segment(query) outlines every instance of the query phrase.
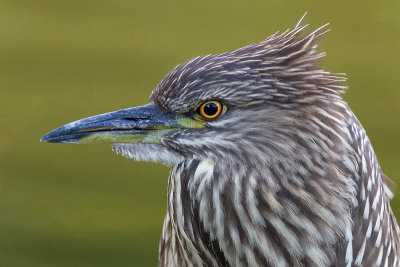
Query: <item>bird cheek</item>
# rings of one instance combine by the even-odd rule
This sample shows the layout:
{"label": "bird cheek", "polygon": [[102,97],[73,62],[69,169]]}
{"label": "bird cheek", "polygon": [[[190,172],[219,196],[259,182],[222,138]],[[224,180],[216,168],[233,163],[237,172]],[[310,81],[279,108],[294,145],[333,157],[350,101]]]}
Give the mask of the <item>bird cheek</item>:
{"label": "bird cheek", "polygon": [[199,129],[204,128],[205,125],[203,120],[197,120],[187,117],[182,117],[178,119],[178,123],[183,127],[181,128],[194,129]]}

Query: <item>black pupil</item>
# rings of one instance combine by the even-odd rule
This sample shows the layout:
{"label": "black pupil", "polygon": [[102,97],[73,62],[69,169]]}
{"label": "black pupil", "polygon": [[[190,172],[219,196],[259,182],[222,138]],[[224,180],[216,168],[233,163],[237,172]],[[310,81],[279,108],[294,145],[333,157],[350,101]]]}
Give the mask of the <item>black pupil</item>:
{"label": "black pupil", "polygon": [[218,105],[216,103],[212,102],[210,102],[205,105],[203,110],[206,115],[211,116],[215,115],[218,111]]}

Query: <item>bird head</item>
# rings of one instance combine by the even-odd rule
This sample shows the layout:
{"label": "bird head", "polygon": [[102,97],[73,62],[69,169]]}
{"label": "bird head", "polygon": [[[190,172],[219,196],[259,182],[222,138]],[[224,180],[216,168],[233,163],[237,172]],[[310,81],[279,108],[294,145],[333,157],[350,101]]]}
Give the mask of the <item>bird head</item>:
{"label": "bird head", "polygon": [[[198,57],[176,67],[166,75],[150,96],[149,104],[90,117],[67,124],[45,135],[40,141],[52,143],[86,143],[103,142],[110,143],[115,151],[128,157],[143,160],[160,161],[170,165],[176,164],[186,158],[208,158],[216,161],[237,162],[249,161],[253,163],[268,162],[296,157],[310,148],[298,144],[302,133],[315,130],[315,123],[309,115],[319,109],[323,110],[334,103],[341,101],[339,93],[345,88],[337,83],[344,79],[342,75],[329,73],[320,69],[315,62],[325,54],[317,52],[316,40],[326,32],[324,26],[306,35],[302,33],[305,27],[298,23],[294,29],[275,34],[263,41],[235,50],[216,55],[209,55]],[[328,127],[336,128],[335,124]]]}

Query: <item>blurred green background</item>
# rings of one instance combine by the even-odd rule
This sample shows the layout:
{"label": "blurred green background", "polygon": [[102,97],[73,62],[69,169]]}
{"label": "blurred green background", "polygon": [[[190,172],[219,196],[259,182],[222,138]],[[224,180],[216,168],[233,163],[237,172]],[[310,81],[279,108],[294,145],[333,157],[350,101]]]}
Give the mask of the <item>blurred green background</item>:
{"label": "blurred green background", "polygon": [[[348,73],[350,90],[344,96],[368,132],[383,169],[387,175],[400,184],[400,18],[400,1],[281,1],[130,1],[120,0],[0,1],[0,266],[156,266],[158,243],[166,206],[168,168],[152,163],[136,163],[116,155],[105,145],[67,145],[39,143],[39,139],[47,132],[65,123],[91,115],[147,103],[150,92],[172,67],[198,55],[219,53],[262,40],[274,32],[293,27],[304,12],[308,11],[306,22],[311,24],[310,30],[328,22],[332,30],[321,42],[321,48],[329,54],[322,64],[330,71]],[[396,214],[400,218],[400,194],[391,201]]]}

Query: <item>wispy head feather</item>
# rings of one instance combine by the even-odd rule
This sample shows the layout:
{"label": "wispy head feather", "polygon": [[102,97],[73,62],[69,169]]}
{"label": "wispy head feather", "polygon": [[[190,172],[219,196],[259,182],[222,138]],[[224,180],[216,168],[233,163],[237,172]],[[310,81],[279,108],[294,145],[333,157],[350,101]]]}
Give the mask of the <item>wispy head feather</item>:
{"label": "wispy head feather", "polygon": [[175,112],[183,112],[190,109],[199,102],[211,99],[223,99],[231,106],[248,106],[254,104],[266,103],[281,106],[299,105],[328,98],[339,98],[338,94],[347,88],[341,84],[345,79],[344,74],[335,74],[322,70],[317,64],[319,59],[325,56],[325,53],[317,51],[317,40],[329,31],[326,24],[305,35],[304,31],[308,25],[301,25],[303,17],[292,30],[287,30],[282,33],[275,33],[263,41],[231,51],[216,55],[208,55],[195,58],[183,64],[176,66],[161,82],[150,96],[150,101],[168,110]]}

